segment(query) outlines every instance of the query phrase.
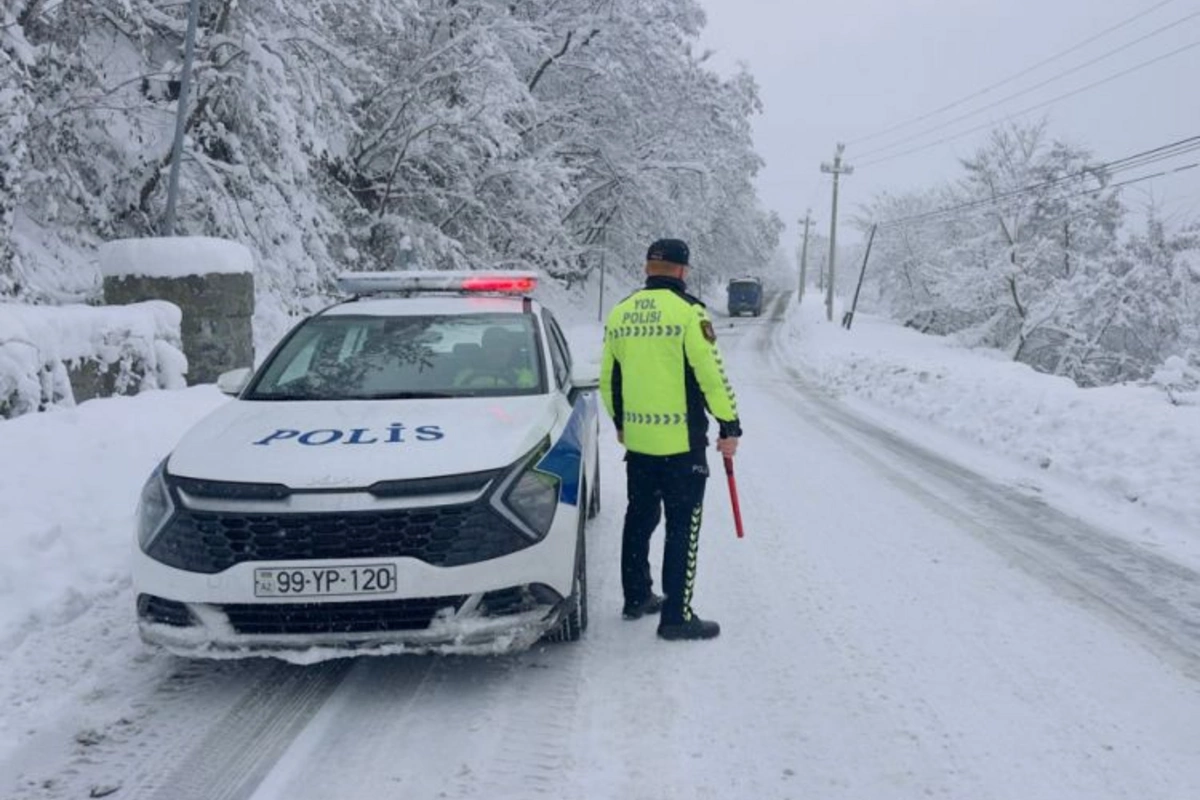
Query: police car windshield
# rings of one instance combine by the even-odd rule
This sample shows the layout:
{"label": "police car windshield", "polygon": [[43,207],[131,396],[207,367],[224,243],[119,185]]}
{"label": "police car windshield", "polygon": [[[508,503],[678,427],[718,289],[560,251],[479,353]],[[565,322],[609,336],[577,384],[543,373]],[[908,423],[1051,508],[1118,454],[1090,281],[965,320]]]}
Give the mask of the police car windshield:
{"label": "police car windshield", "polygon": [[272,357],[244,398],[252,400],[359,400],[528,395],[545,392],[542,361],[532,314],[489,314],[388,317],[365,315],[333,315],[316,317],[301,325]]}

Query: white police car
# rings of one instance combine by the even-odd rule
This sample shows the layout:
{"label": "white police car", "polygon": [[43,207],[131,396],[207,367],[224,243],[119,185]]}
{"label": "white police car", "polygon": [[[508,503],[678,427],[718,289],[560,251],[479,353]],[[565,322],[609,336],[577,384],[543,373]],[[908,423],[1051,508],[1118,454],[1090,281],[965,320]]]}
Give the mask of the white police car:
{"label": "white police car", "polygon": [[243,369],[222,376],[219,386],[237,397],[196,425],[148,479],[141,496],[133,573],[141,638],[183,655],[258,654],[312,648],[376,651],[497,652],[524,648],[541,639],[576,640],[588,623],[584,520],[598,511],[597,376],[574,366],[565,337],[549,311],[527,296],[537,281],[532,273],[363,273],[343,276],[340,287],[355,296],[299,323],[253,374]]}

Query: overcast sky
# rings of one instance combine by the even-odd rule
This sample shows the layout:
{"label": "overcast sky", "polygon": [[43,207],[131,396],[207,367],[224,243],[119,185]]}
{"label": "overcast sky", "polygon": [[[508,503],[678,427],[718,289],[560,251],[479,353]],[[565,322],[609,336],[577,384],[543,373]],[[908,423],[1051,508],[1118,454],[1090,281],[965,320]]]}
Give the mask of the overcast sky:
{"label": "overcast sky", "polygon": [[[846,159],[857,171],[842,179],[842,215],[882,190],[899,193],[961,176],[957,158],[974,152],[987,135],[982,131],[873,166],[866,162],[1006,117],[1200,41],[1200,3],[1196,0],[1011,0],[700,0],[709,17],[702,44],[716,51],[713,63],[721,73],[744,61],[759,84],[765,112],[755,120],[757,147],[768,164],[758,179],[762,198],[789,224],[785,242],[790,249],[798,242],[796,221],[811,206],[822,233],[829,227],[830,187],[818,169],[822,161],[831,161],[836,141],[847,141]],[[1090,148],[1102,162],[1200,134],[1200,45],[1019,118],[1034,120],[1046,114],[1052,135]],[[1200,168],[1128,187],[1125,197],[1130,206],[1144,205],[1152,193],[1174,217],[1200,218]],[[939,109],[1000,82],[1147,10],[1148,14],[1012,82],[997,87],[942,114],[865,141],[859,140]],[[955,124],[945,123],[1080,66],[1176,22],[1174,27],[1071,74]],[[1200,152],[1146,169],[1147,173],[1200,161]],[[914,140],[872,156],[867,153],[911,136]]]}

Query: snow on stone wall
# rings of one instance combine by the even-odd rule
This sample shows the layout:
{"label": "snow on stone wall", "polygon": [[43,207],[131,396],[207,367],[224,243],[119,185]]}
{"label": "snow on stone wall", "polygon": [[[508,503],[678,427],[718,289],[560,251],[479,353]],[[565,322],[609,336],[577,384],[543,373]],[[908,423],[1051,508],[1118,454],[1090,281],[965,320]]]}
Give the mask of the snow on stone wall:
{"label": "snow on stone wall", "polygon": [[70,405],[98,396],[113,394],[133,394],[155,388],[183,388],[188,364],[181,351],[181,314],[178,307],[160,300],[124,306],[32,306],[15,303],[0,303],[0,418],[12,417],[58,405]]}
{"label": "snow on stone wall", "polygon": [[223,274],[252,274],[254,270],[253,256],[248,248],[236,242],[212,237],[188,236],[127,239],[116,240],[104,243],[99,249],[99,265],[102,276],[136,276],[166,278],[175,278],[196,275]]}

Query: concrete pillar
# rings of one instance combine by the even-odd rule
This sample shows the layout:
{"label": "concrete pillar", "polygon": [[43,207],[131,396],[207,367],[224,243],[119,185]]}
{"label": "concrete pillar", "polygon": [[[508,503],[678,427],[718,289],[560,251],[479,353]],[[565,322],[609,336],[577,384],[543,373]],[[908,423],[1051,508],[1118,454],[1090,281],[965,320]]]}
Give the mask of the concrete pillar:
{"label": "concrete pillar", "polygon": [[179,306],[182,312],[181,334],[183,351],[189,361],[188,384],[213,383],[223,371],[254,365],[252,318],[255,304],[252,255],[246,247],[235,242],[207,237],[162,237],[147,239],[129,239],[110,242],[101,246],[100,259],[104,296],[106,304],[125,304],[153,299],[167,300]]}

